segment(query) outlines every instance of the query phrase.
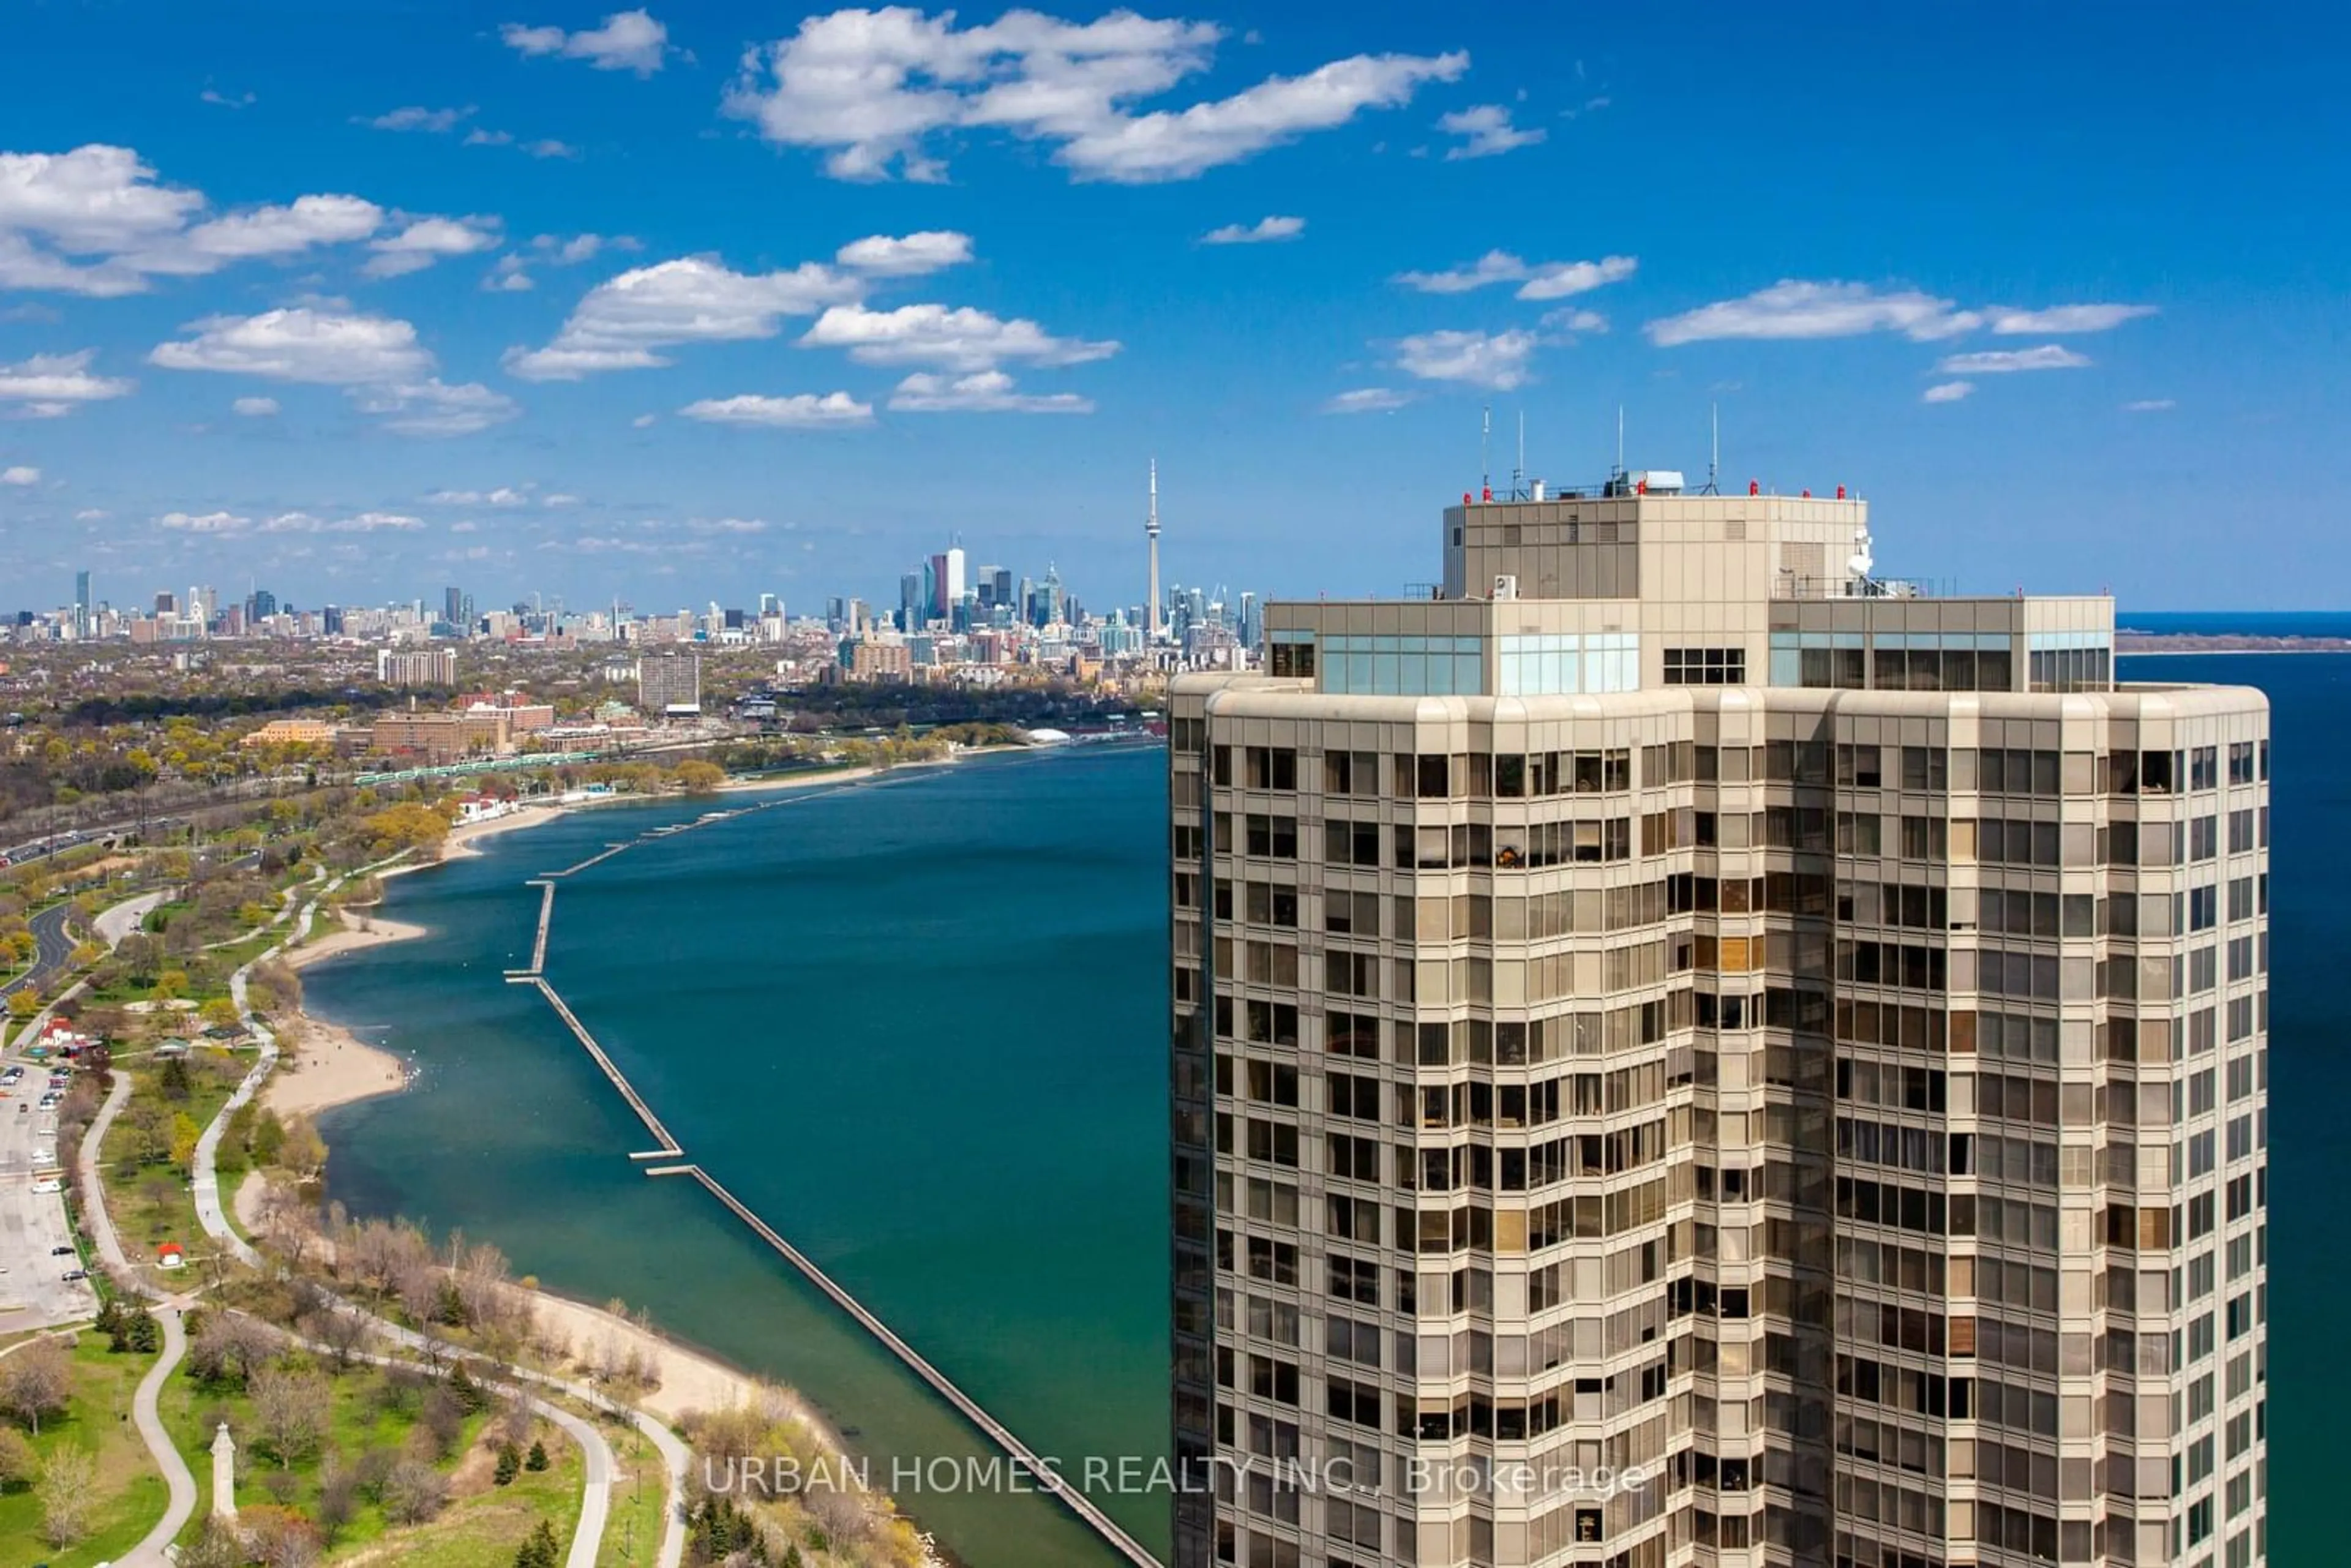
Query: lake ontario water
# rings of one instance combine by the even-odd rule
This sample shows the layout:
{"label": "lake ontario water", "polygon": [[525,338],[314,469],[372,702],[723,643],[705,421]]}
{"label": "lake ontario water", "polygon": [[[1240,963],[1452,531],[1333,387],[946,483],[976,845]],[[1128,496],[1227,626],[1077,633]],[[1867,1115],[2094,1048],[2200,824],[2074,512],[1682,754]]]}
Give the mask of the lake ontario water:
{"label": "lake ontario water", "polygon": [[[984,758],[804,793],[787,805],[658,839],[561,884],[547,973],[687,1151],[1019,1436],[1077,1477],[1085,1459],[1155,1461],[1167,1453],[1165,758],[1157,749],[1111,747]],[[501,971],[528,965],[539,896],[524,880],[712,807],[708,800],[592,810],[485,844],[485,854],[391,883],[386,915],[431,927],[432,936],[324,964],[305,975],[310,1007],[417,1062],[413,1090],[329,1114],[331,1194],[362,1214],[400,1214],[500,1245],[522,1271],[569,1295],[646,1307],[667,1332],[795,1386],[847,1427],[874,1478],[974,1568],[1095,1568],[1117,1560],[1045,1499],[970,1489],[960,1463],[990,1451],[955,1415],[695,1186],[645,1177],[624,1157],[649,1139],[533,988],[503,984]],[[2273,702],[2271,1550],[2273,1562],[2330,1561],[2335,1535],[2318,1502],[2333,1411],[2351,1405],[2351,1359],[2335,1354],[2334,1311],[2317,1276],[2351,1241],[2335,1200],[2351,1186],[2351,1150],[2324,1110],[2351,1095],[2338,1008],[2319,976],[2350,945],[2351,655],[2197,655],[2123,660],[2125,680],[2255,685]],[[1169,1500],[1141,1470],[1135,1486],[1092,1489],[1120,1521],[1164,1555]]]}

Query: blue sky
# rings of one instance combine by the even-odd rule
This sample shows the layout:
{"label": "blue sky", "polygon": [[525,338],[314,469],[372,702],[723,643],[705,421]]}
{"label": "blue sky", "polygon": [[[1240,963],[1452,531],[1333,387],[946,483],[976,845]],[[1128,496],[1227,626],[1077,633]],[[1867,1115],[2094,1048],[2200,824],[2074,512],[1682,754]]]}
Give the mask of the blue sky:
{"label": "blue sky", "polygon": [[1561,484],[1603,476],[1623,406],[1630,465],[1705,469],[1709,405],[1720,406],[1724,481],[1867,495],[1885,569],[1980,591],[2110,590],[2138,609],[2342,605],[2344,487],[2319,465],[2346,434],[2344,21],[2325,8],[1429,5],[834,12],[746,5],[398,5],[47,4],[14,7],[0,128],[0,609],[63,603],[79,567],[118,604],[200,581],[308,604],[428,596],[455,582],[491,605],[538,591],[653,610],[778,592],[797,610],[835,592],[894,601],[897,574],[956,533],[978,562],[1061,575],[1093,606],[1141,599],[1143,473],[1160,462],[1166,576],[1283,595],[1391,593],[1436,576],[1437,511],[1478,480],[1479,410],[1492,407],[1498,480],[1525,421],[1529,470]]}

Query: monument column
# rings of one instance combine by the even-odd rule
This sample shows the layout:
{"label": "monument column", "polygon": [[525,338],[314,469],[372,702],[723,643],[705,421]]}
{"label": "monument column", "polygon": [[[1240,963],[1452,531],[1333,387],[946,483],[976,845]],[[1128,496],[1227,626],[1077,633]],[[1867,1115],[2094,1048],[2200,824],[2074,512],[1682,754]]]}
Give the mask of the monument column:
{"label": "monument column", "polygon": [[225,1522],[235,1522],[237,1511],[235,1497],[235,1446],[225,1421],[218,1425],[215,1437],[211,1448],[213,1465],[212,1517]]}

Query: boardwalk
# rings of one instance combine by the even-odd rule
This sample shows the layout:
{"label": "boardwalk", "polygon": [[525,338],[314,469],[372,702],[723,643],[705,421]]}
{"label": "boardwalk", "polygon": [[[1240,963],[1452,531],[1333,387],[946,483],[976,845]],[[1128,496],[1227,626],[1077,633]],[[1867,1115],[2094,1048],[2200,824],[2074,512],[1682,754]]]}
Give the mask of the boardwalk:
{"label": "boardwalk", "polygon": [[1157,1560],[1102,1509],[1068,1482],[1058,1471],[697,1163],[682,1159],[683,1148],[544,974],[558,883],[635,847],[750,811],[768,810],[832,792],[828,789],[710,816],[610,845],[594,856],[526,883],[543,890],[530,969],[507,972],[508,982],[535,986],[657,1142],[657,1148],[631,1154],[631,1160],[675,1162],[643,1166],[648,1177],[690,1176],[720,1203],[1033,1478],[1037,1489],[1052,1496],[1134,1568],[1162,1568]]}

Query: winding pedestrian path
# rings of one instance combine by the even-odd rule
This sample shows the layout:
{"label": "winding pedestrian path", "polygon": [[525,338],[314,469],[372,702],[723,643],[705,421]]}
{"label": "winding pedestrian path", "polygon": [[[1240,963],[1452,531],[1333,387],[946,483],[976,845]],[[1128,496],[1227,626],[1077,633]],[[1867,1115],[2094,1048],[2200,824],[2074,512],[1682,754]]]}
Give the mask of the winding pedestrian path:
{"label": "winding pedestrian path", "polygon": [[130,1076],[117,1073],[108,1096],[81,1139],[78,1160],[84,1207],[83,1221],[101,1261],[123,1288],[159,1304],[156,1315],[163,1335],[162,1353],[135,1391],[132,1415],[139,1434],[166,1481],[169,1496],[165,1514],[141,1542],[120,1561],[116,1568],[168,1568],[165,1550],[193,1516],[197,1494],[193,1474],[162,1425],[158,1406],[161,1391],[184,1354],[186,1343],[180,1300],[163,1298],[144,1282],[125,1254],[103,1198],[99,1176],[99,1155],[104,1135],[131,1093]]}

